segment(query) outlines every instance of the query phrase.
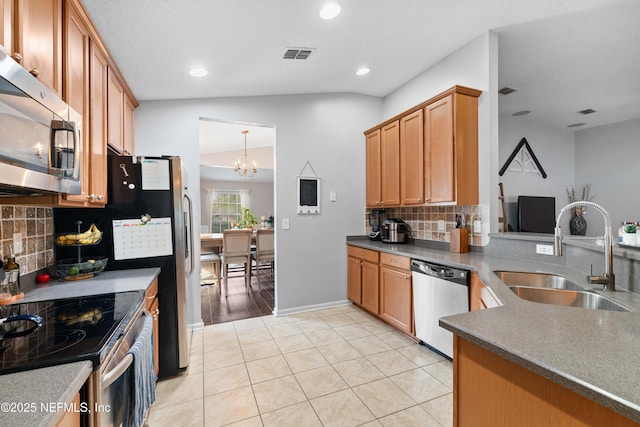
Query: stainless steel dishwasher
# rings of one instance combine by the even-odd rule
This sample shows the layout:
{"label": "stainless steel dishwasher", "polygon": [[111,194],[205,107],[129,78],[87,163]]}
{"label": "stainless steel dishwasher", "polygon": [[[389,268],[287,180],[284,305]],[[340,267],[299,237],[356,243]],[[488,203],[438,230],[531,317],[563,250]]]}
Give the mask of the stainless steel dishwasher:
{"label": "stainless steel dishwasher", "polygon": [[438,325],[440,317],[469,312],[469,271],[444,266],[417,260],[412,260],[411,268],[412,273],[415,325],[416,337],[432,348],[449,357],[453,358],[453,334]]}

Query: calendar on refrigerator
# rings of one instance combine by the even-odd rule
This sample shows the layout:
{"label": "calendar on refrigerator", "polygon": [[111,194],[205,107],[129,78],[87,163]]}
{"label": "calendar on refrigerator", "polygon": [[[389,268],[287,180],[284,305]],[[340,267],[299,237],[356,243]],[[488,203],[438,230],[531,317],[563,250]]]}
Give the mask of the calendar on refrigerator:
{"label": "calendar on refrigerator", "polygon": [[140,218],[134,219],[127,219],[113,220],[113,234],[114,256],[115,260],[121,260],[173,255],[172,234],[172,226],[170,217],[164,218],[152,218],[144,223]]}

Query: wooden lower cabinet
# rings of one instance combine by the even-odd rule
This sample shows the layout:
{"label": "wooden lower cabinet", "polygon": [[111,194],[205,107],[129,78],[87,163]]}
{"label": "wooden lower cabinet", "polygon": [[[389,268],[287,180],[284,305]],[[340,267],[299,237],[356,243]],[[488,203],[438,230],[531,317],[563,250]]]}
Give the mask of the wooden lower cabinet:
{"label": "wooden lower cabinet", "polygon": [[56,427],[79,427],[81,424],[81,413],[79,409],[81,406],[80,392],[74,398],[69,404],[70,408],[77,408],[77,410],[66,411],[60,419],[56,424]]}
{"label": "wooden lower cabinet", "polygon": [[158,283],[157,277],[147,290],[145,296],[146,309],[153,318],[154,353],[154,364],[156,377],[158,375],[160,363],[159,356],[159,318]]}
{"label": "wooden lower cabinet", "polygon": [[352,302],[373,314],[399,330],[408,334],[413,334],[413,304],[412,285],[409,258],[371,250],[348,246],[348,297]]}
{"label": "wooden lower cabinet", "polygon": [[413,313],[411,272],[406,270],[401,270],[382,265],[380,276],[380,284],[381,292],[380,316],[388,323],[394,326],[398,329],[409,334],[413,334]]}
{"label": "wooden lower cabinet", "polygon": [[489,308],[501,306],[501,302],[495,298],[491,292],[483,283],[476,273],[471,273],[470,286],[470,310],[473,311]]}
{"label": "wooden lower cabinet", "polygon": [[454,427],[549,426],[614,426],[618,427],[639,426],[634,421],[619,414],[566,388],[458,336],[454,336],[454,355],[453,359],[454,381]]}

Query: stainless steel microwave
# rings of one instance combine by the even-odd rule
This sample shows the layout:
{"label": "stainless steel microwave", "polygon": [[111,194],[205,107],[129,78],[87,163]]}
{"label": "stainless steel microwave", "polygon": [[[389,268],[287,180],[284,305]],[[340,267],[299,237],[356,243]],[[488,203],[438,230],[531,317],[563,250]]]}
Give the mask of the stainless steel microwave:
{"label": "stainless steel microwave", "polygon": [[71,108],[55,93],[30,74],[0,49],[0,195],[31,195],[56,193],[77,194],[81,193],[82,143],[81,133],[82,125],[82,116]]}

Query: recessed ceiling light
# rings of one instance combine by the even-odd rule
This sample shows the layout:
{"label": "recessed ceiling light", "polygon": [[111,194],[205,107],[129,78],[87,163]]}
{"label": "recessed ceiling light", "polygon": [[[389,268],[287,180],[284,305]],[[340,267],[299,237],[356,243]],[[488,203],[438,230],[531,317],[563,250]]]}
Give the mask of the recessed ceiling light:
{"label": "recessed ceiling light", "polygon": [[203,77],[207,75],[208,73],[209,72],[205,69],[203,68],[194,68],[190,70],[189,73],[192,77]]}
{"label": "recessed ceiling light", "polygon": [[361,76],[363,76],[369,73],[370,71],[371,70],[367,67],[361,67],[356,71],[356,75]]}
{"label": "recessed ceiling light", "polygon": [[336,3],[326,3],[321,9],[319,14],[322,19],[328,20],[332,19],[336,17],[340,14],[341,10],[341,7]]}

